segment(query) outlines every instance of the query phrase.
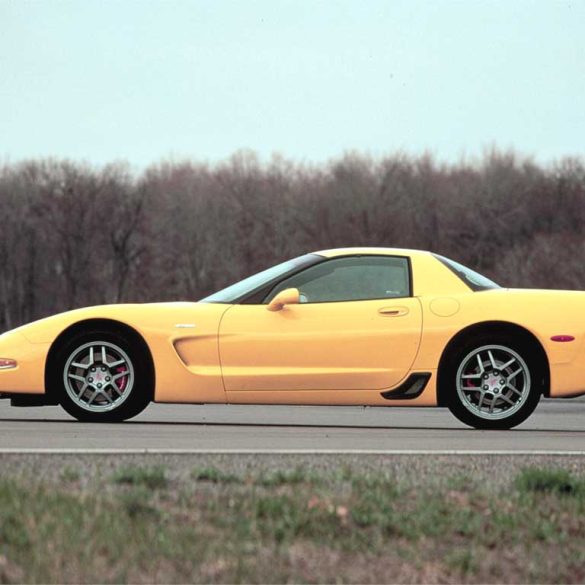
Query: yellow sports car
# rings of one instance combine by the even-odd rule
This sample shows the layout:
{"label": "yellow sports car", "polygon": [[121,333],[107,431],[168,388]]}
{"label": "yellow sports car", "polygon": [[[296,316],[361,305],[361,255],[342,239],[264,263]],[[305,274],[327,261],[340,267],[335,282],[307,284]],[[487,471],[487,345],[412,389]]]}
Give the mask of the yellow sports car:
{"label": "yellow sports car", "polygon": [[476,428],[499,429],[517,426],[533,412],[541,396],[568,397],[585,393],[585,359],[584,336],[585,294],[580,292],[506,289],[452,260],[425,251],[379,248],[326,250],[301,256],[254,275],[197,302],[100,306],[71,311],[26,325],[0,336],[0,397],[9,398],[14,406],[57,404],[82,421],[121,421],[139,414],[151,401],[172,403],[302,404],[448,407],[458,419]]}

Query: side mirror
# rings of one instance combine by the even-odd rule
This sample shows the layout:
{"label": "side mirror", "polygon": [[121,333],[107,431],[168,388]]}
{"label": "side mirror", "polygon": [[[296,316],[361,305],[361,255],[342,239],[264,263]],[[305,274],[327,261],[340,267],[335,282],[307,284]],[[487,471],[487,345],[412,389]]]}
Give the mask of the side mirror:
{"label": "side mirror", "polygon": [[279,311],[283,309],[285,305],[292,304],[300,304],[300,294],[298,289],[294,288],[290,288],[281,291],[273,298],[267,306],[267,310],[274,312]]}

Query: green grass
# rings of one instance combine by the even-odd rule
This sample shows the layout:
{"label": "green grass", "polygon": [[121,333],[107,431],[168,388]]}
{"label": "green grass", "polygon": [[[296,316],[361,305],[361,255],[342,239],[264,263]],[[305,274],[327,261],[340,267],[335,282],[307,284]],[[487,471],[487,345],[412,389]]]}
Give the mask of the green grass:
{"label": "green grass", "polygon": [[252,483],[256,485],[267,487],[275,487],[285,485],[292,485],[306,483],[318,483],[320,479],[316,475],[305,470],[299,467],[287,470],[279,470],[267,471],[246,479],[233,474],[226,473],[214,467],[195,468],[191,473],[191,477],[198,482],[208,482],[217,484],[244,483]]}
{"label": "green grass", "polygon": [[112,481],[117,484],[126,484],[136,486],[143,486],[150,489],[161,489],[166,488],[168,484],[165,469],[159,466],[151,467],[142,467],[130,466],[119,469],[112,477]]}
{"label": "green grass", "polygon": [[191,476],[195,480],[201,482],[208,482],[218,484],[242,483],[239,477],[233,474],[229,474],[221,471],[214,467],[206,467],[204,468],[197,468],[192,471]]}
{"label": "green grass", "polygon": [[256,480],[256,484],[268,487],[284,485],[293,485],[305,483],[317,483],[319,479],[315,474],[308,473],[307,471],[299,467],[288,470],[279,470],[262,473]]}
{"label": "green grass", "polygon": [[0,478],[0,583],[9,582],[269,582],[385,582],[389,581],[582,582],[585,576],[585,499],[582,479],[562,469],[525,469],[503,487],[479,486],[467,476],[448,476],[442,487],[423,476],[415,483],[404,483],[385,473],[320,473],[299,469],[274,473],[258,472],[243,479],[214,467],[198,468],[185,478],[169,480],[163,467],[123,467],[105,478],[87,477],[68,483],[26,483],[19,477]]}
{"label": "green grass", "polygon": [[567,470],[561,469],[551,469],[529,468],[523,470],[516,480],[516,488],[522,492],[547,493],[560,494],[583,497],[585,494],[585,482],[581,479],[577,479],[570,474]]}
{"label": "green grass", "polygon": [[134,519],[142,517],[155,517],[159,515],[159,510],[151,504],[152,498],[152,493],[144,488],[140,487],[121,495],[120,499],[123,509],[130,519]]}
{"label": "green grass", "polygon": [[78,482],[81,477],[80,471],[75,468],[68,466],[63,468],[60,475],[61,480],[68,483],[73,482]]}
{"label": "green grass", "polygon": [[478,570],[478,560],[473,550],[466,548],[459,549],[456,549],[449,553],[446,558],[446,563],[448,567],[454,571],[454,572],[466,577],[471,576]]}

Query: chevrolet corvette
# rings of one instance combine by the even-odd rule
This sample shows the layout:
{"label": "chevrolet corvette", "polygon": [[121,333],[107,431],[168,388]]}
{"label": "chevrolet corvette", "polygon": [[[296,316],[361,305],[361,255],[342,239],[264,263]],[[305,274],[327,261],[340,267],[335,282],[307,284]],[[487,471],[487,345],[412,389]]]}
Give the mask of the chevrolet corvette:
{"label": "chevrolet corvette", "polygon": [[247,278],[197,302],[113,305],[77,309],[31,323],[0,335],[0,397],[10,399],[13,406],[59,405],[81,422],[122,421],[138,415],[150,402],[447,407],[463,424],[482,429],[509,429],[528,419],[542,397],[563,398],[585,393],[585,292],[506,289],[463,265],[431,252],[383,248],[350,248],[321,251],[300,256]]}

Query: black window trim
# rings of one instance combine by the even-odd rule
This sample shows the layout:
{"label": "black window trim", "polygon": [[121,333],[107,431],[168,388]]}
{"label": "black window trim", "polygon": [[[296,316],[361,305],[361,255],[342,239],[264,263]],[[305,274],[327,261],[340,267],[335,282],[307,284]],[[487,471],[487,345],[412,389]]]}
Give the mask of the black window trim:
{"label": "black window trim", "polygon": [[[317,265],[327,262],[344,258],[375,257],[403,259],[407,261],[408,279],[408,295],[397,297],[386,297],[367,299],[353,299],[333,301],[318,301],[305,304],[322,304],[348,302],[362,302],[388,300],[410,298],[414,298],[413,275],[411,257],[406,255],[384,254],[367,254],[359,253],[355,254],[339,255],[331,257],[320,257],[324,260],[308,266],[279,278],[277,282],[271,283],[262,289],[270,287],[260,303],[244,301],[237,301],[243,304],[251,304],[264,305],[274,289],[278,286],[285,280],[294,276]],[[256,296],[259,291],[255,291],[252,295]]]}

